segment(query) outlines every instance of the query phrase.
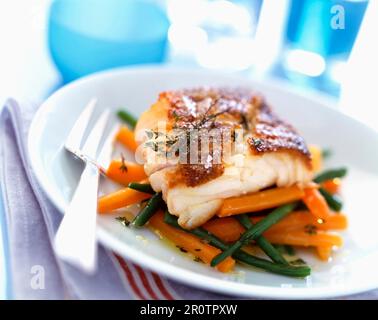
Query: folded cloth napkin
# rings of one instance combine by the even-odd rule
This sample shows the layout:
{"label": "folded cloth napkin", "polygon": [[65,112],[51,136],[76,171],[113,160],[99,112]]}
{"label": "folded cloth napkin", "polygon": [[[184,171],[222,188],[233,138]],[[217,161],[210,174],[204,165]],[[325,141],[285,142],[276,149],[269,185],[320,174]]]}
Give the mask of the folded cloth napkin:
{"label": "folded cloth napkin", "polygon": [[26,103],[21,106],[15,100],[8,100],[5,105],[0,116],[0,180],[8,233],[12,292],[15,299],[168,299],[221,299],[223,296],[187,287],[165,279],[155,273],[144,269],[116,255],[100,245],[98,253],[98,271],[93,275],[88,275],[57,258],[54,253],[51,244],[61,220],[62,215],[47,198],[36,181],[29,163],[25,145],[28,129],[32,118],[36,110],[35,106]]}
{"label": "folded cloth napkin", "polygon": [[[100,245],[98,255],[98,272],[93,275],[88,275],[60,260],[55,256],[51,244],[62,217],[61,213],[53,206],[37,183],[28,161],[28,157],[25,147],[25,142],[30,122],[36,110],[35,106],[28,104],[23,104],[21,108],[15,100],[8,100],[0,116],[0,186],[4,203],[9,242],[10,263],[13,298],[18,299],[170,299],[224,299],[228,297],[189,287],[164,278],[116,255]],[[378,299],[378,289],[371,292],[355,296],[347,297],[351,299]]]}

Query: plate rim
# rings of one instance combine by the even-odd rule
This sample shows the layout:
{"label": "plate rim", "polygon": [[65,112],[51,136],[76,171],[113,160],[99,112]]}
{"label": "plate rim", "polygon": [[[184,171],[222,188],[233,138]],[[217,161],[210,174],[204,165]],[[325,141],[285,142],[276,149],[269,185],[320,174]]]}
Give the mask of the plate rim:
{"label": "plate rim", "polygon": [[[108,248],[144,267],[168,278],[187,285],[223,294],[227,294],[238,297],[249,297],[295,299],[329,298],[347,296],[372,290],[377,288],[377,284],[367,285],[355,288],[343,285],[335,285],[326,289],[313,287],[301,288],[295,288],[271,287],[230,281],[196,273],[187,269],[170,264],[157,258],[141,255],[140,252],[114,237],[104,229],[98,226],[97,235],[99,242]],[[169,72],[182,72],[196,74],[203,73],[226,76],[233,78],[243,78],[243,75],[225,73],[199,68],[192,68],[152,65],[125,67],[101,71],[74,81],[60,88],[47,98],[39,107],[33,118],[29,129],[27,143],[27,152],[36,180],[47,196],[62,214],[66,205],[59,194],[51,192],[52,184],[40,164],[38,154],[34,149],[36,139],[41,136],[43,127],[38,125],[44,114],[48,113],[50,102],[62,95],[67,91],[88,81],[93,81],[98,78],[111,77],[118,73]],[[267,80],[255,78],[245,79],[256,82],[280,91],[286,91],[292,94],[313,102],[315,101],[324,107],[332,110],[362,125],[374,134],[378,134],[375,130],[359,121],[333,107],[334,101],[324,94],[305,93],[294,89],[291,85],[276,79]]]}

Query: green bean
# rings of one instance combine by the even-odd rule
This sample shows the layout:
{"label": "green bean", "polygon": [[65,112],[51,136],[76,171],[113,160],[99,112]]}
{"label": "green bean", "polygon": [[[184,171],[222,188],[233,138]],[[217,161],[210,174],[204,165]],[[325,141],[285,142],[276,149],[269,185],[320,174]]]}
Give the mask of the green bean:
{"label": "green bean", "polygon": [[[261,235],[261,236],[257,237],[255,240],[257,244],[274,262],[284,264],[288,264],[288,263],[280,253],[265,237]],[[237,215],[236,217],[240,224],[244,226],[244,228],[248,230],[249,229],[253,226],[253,224],[246,213],[241,215]]]}
{"label": "green bean", "polygon": [[128,188],[136,190],[142,192],[151,194],[155,194],[155,192],[152,188],[150,184],[144,184],[135,182],[131,182],[130,184],[129,182]]}
{"label": "green bean", "polygon": [[161,193],[155,193],[149,200],[146,205],[134,219],[132,223],[133,226],[140,227],[147,223],[150,218],[155,214],[160,207],[162,203],[162,197]]}
{"label": "green bean", "polygon": [[[287,276],[296,277],[305,277],[311,274],[311,269],[307,266],[298,266],[298,267],[289,265],[274,263],[265,259],[259,258],[249,254],[241,250],[237,250],[232,256],[237,260],[245,264],[278,274]],[[179,229],[192,234],[206,241],[210,244],[224,251],[228,249],[229,245],[226,244],[203,228],[197,228],[190,230],[183,229],[177,222],[177,218],[170,214],[166,210],[164,221],[168,224]]]}
{"label": "green bean", "polygon": [[322,188],[320,188],[319,191],[321,193],[331,209],[337,212],[341,211],[342,207],[342,203],[336,196],[331,194],[326,190]]}
{"label": "green bean", "polygon": [[311,268],[307,266],[291,266],[291,265],[275,263],[264,259],[253,256],[249,254],[242,250],[239,250],[233,254],[233,257],[243,263],[257,267],[277,274],[294,277],[299,277],[303,278],[311,274]]}
{"label": "green bean", "polygon": [[211,266],[215,266],[221,262],[229,256],[231,256],[235,251],[239,249],[250,241],[255,239],[268,229],[273,225],[283,218],[293,210],[297,204],[293,203],[291,204],[287,204],[279,207],[274,210],[267,216],[258,222],[241,235],[240,239],[238,240],[226,250],[215,257],[213,259],[211,262]]}
{"label": "green bean", "polygon": [[128,124],[133,128],[136,126],[137,120],[132,114],[125,110],[119,110],[117,113],[117,115],[120,119]]}
{"label": "green bean", "polygon": [[345,168],[339,168],[337,169],[333,169],[327,170],[318,175],[313,181],[317,183],[319,183],[336,178],[340,178],[344,177],[347,173],[347,169]]}

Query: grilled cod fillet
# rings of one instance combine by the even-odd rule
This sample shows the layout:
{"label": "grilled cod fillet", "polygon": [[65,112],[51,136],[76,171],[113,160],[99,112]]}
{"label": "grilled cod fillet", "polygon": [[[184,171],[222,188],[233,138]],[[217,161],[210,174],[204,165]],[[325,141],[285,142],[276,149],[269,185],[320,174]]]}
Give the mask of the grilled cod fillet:
{"label": "grilled cod fillet", "polygon": [[[161,192],[171,214],[178,216],[178,222],[183,228],[191,229],[201,225],[214,216],[221,206],[224,199],[255,192],[271,186],[285,187],[296,184],[304,187],[312,181],[311,157],[304,140],[291,125],[279,119],[262,97],[247,89],[231,89],[197,88],[197,89],[163,92],[156,103],[140,117],[135,130],[136,138],[141,147],[141,155],[144,160],[144,168],[153,189],[157,192]],[[169,157],[159,149],[158,141],[171,141],[176,129],[186,134],[196,130],[201,133],[197,135],[200,146],[206,135],[213,130],[226,133],[221,140],[211,140],[210,147],[202,158],[204,152],[200,147],[195,159],[203,159],[195,164],[188,160],[188,153],[183,157],[177,156],[177,152]],[[162,123],[166,134],[160,134],[162,126]],[[154,158],[151,162],[151,152]]]}

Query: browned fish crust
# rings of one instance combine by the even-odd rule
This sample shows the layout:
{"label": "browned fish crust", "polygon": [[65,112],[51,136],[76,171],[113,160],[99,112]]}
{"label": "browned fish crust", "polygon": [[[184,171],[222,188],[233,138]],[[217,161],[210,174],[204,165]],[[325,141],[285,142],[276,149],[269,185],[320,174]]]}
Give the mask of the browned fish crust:
{"label": "browned fish crust", "polygon": [[253,136],[247,140],[253,153],[260,154],[267,152],[288,151],[296,153],[304,159],[307,166],[311,167],[311,155],[304,140],[291,125],[280,119],[264,101],[262,102],[256,110],[252,122],[253,132]]}
{"label": "browned fish crust", "polygon": [[229,89],[231,88],[206,88],[203,87],[199,88],[165,92],[160,95],[160,98],[165,98],[170,102],[170,107],[168,115],[170,119],[177,121],[179,125],[188,126],[192,123],[198,120],[205,115],[215,114],[221,112],[225,112],[225,117],[235,118],[240,120],[252,110],[251,106],[261,98],[252,91],[247,89],[241,88]]}
{"label": "browned fish crust", "polygon": [[[253,134],[247,141],[253,154],[260,154],[269,152],[290,151],[302,157],[308,167],[311,168],[311,156],[304,140],[292,126],[278,118],[260,95],[249,89],[241,88],[208,88],[203,87],[191,89],[162,92],[159,98],[168,102],[168,118],[173,128],[177,128],[186,130],[201,129],[210,130],[214,128],[237,128],[244,127],[247,133]],[[223,174],[224,169],[222,164],[214,164],[210,166],[206,164],[180,164],[176,173],[175,184],[180,183],[179,180],[192,187],[202,184]]]}
{"label": "browned fish crust", "polygon": [[207,167],[202,164],[180,164],[178,171],[173,173],[170,180],[169,186],[172,187],[177,184],[181,181],[184,181],[186,186],[193,187],[205,183],[214,179],[223,174],[224,170],[224,164],[214,164],[209,167]]}

